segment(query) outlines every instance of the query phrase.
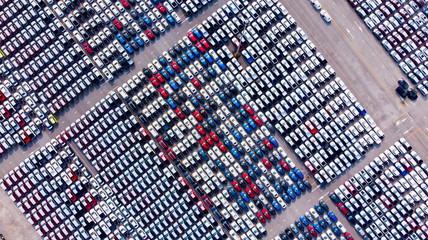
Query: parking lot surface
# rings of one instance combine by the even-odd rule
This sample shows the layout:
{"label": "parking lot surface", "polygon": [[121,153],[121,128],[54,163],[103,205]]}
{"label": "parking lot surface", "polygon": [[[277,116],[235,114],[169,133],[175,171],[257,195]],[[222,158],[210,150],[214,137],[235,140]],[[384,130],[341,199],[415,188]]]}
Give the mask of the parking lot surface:
{"label": "parking lot surface", "polygon": [[[317,47],[317,51],[322,53],[336,72],[337,76],[341,78],[378,125],[386,136],[381,145],[371,149],[363,159],[355,166],[341,174],[336,181],[326,187],[318,187],[312,178],[307,178],[313,186],[312,190],[305,193],[290,204],[286,211],[267,223],[265,227],[269,234],[263,238],[270,239],[277,235],[307,211],[309,206],[317,203],[319,198],[323,198],[354,238],[358,236],[345,219],[341,219],[339,212],[328,199],[328,194],[350,177],[361,169],[376,156],[401,137],[405,137],[423,157],[428,152],[427,145],[425,118],[428,114],[424,114],[427,110],[422,107],[427,99],[420,97],[418,102],[400,101],[394,92],[397,79],[403,77],[401,72],[371,34],[364,27],[348,4],[344,1],[337,1],[321,2],[332,17],[332,23],[326,24],[308,1],[303,4],[296,1],[282,2],[297,22],[297,26],[302,28]],[[59,125],[51,132],[45,132],[37,142],[26,147],[17,149],[2,158],[2,170],[5,174],[14,168],[35,150],[43,146],[93,106],[110,91],[117,88],[137,74],[144,67],[174,43],[186,35],[188,29],[200,23],[205,19],[204,14],[210,14],[224,3],[218,1],[196,17],[183,22],[181,27],[172,30],[145,48],[144,52],[134,56],[135,67],[115,80],[114,84],[107,82],[88,91],[74,105],[58,115]],[[306,174],[310,175],[301,161],[294,155],[294,151],[277,132],[276,138],[280,146],[284,148],[296,166]],[[12,239],[23,239],[19,232],[15,230],[14,222],[5,221],[5,236],[17,236]],[[79,151],[77,145],[69,143],[80,159],[85,159],[85,154]],[[95,169],[85,160],[81,160],[93,175],[100,170]],[[3,203],[11,205],[10,200],[7,196]],[[17,210],[17,215],[25,221]],[[241,57],[239,61],[245,64]],[[233,49],[231,43],[229,49]]]}

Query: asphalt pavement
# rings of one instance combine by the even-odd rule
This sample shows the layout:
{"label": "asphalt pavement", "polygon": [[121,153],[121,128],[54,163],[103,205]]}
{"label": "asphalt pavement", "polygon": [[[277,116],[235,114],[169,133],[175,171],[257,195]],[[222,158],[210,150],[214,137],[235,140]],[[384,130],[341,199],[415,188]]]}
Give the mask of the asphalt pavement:
{"label": "asphalt pavement", "polygon": [[[401,137],[405,137],[422,158],[427,157],[428,150],[427,123],[428,110],[426,100],[421,95],[416,102],[400,100],[394,91],[397,85],[397,80],[404,77],[401,71],[345,0],[319,0],[332,17],[332,23],[328,24],[324,22],[317,11],[313,8],[308,0],[280,0],[296,20],[298,25],[303,29],[335,70],[338,76],[343,80],[379,126],[385,133],[386,137],[380,146],[371,150],[362,161],[341,176],[332,184],[324,188],[319,188],[314,183],[312,192],[306,193],[290,205],[288,209],[266,225],[269,234],[263,239],[271,239],[302,215],[322,197],[354,237],[359,237],[328,198],[328,194],[363,167],[376,156],[390,146]],[[170,47],[185,35],[189,29],[200,23],[208,16],[227,1],[219,0],[192,19],[188,19],[182,16],[182,24],[165,33],[161,38],[152,43],[134,57],[135,67],[124,73],[112,83],[106,82],[89,90],[67,109],[58,115],[59,125],[51,132],[45,131],[39,139],[25,148],[16,148],[0,160],[0,177],[16,166],[33,151],[42,146],[58,134],[88,110],[109,92],[124,83],[155,58]],[[7,239],[39,239],[36,233],[23,216],[16,208],[8,208],[12,203],[5,193],[0,192],[0,230]],[[280,144],[288,153],[300,169],[305,169],[281,138]],[[311,177],[310,182],[315,182]]]}

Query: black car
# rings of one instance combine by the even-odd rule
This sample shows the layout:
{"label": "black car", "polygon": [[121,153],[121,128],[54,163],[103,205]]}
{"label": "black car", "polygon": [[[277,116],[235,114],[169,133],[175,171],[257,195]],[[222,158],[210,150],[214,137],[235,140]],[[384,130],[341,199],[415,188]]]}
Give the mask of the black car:
{"label": "black car", "polygon": [[161,36],[160,35],[160,33],[158,29],[154,27],[152,28],[151,29],[152,33],[157,37]]}
{"label": "black car", "polygon": [[401,86],[400,86],[396,88],[396,92],[400,97],[405,98],[406,98],[407,95],[405,89]]}
{"label": "black car", "polygon": [[327,205],[323,200],[319,200],[319,205],[323,208],[324,208],[326,212],[327,210],[328,212],[329,208]]}
{"label": "black car", "polygon": [[139,27],[143,30],[147,30],[147,27],[142,20],[137,20],[137,23]]}
{"label": "black car", "polygon": [[337,197],[334,193],[330,193],[329,196],[332,201],[337,204],[338,202],[339,204],[339,199]]}
{"label": "black car", "polygon": [[281,239],[282,240],[288,240],[287,235],[286,237],[285,233],[280,233],[279,236]]}
{"label": "black car", "polygon": [[142,69],[144,74],[149,78],[152,77],[152,74],[147,68],[143,67],[143,69]]}
{"label": "black car", "polygon": [[295,225],[298,226],[296,227],[302,231],[304,231],[305,228],[304,228],[303,224],[299,221],[295,221]]}
{"label": "black car", "polygon": [[292,231],[288,228],[286,228],[285,231],[286,234],[289,239],[293,239],[294,237],[294,235]]}
{"label": "black car", "polygon": [[140,50],[139,49],[139,48],[135,42],[130,42],[130,46],[136,51]]}
{"label": "black car", "polygon": [[402,79],[398,81],[399,87],[400,85],[403,89],[407,90],[409,86],[409,84],[403,79]]}
{"label": "black car", "polygon": [[417,100],[418,96],[415,90],[411,89],[412,90],[407,91],[407,96],[408,96],[410,100],[414,101]]}

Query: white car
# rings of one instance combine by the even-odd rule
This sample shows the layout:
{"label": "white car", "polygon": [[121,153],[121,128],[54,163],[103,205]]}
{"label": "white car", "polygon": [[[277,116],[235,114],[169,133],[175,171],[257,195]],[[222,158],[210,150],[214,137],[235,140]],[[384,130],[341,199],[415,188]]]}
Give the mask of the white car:
{"label": "white car", "polygon": [[310,0],[310,1],[313,5],[316,10],[320,10],[322,7],[319,1],[317,0]]}
{"label": "white car", "polygon": [[326,12],[328,11],[322,10],[321,9],[320,14],[327,23],[330,23],[331,22],[331,18],[329,14]]}

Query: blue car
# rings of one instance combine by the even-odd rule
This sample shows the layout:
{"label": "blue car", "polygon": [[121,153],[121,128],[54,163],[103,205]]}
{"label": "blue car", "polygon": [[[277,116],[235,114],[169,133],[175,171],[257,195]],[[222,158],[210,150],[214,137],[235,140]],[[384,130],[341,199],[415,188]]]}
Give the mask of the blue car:
{"label": "blue car", "polygon": [[188,78],[184,75],[186,74],[180,73],[179,72],[179,76],[182,81],[186,83],[188,82]]}
{"label": "blue car", "polygon": [[283,193],[283,189],[281,187],[277,182],[275,185],[274,183],[274,187],[279,194],[282,194]]}
{"label": "blue car", "polygon": [[223,142],[225,146],[229,149],[232,149],[233,147],[229,140],[225,138],[224,140],[223,138]]}
{"label": "blue car", "polygon": [[276,211],[280,213],[282,209],[281,208],[279,205],[275,200],[274,202],[273,200],[272,205],[275,209]]}
{"label": "blue car", "polygon": [[240,195],[242,199],[246,202],[249,202],[250,199],[248,197],[245,192],[241,192]]}
{"label": "blue car", "polygon": [[260,158],[263,157],[263,154],[259,148],[255,148],[254,151],[256,154],[256,155],[260,157]]}
{"label": "blue car", "polygon": [[247,57],[245,55],[244,57],[246,61],[250,64],[253,62],[254,62],[254,60],[250,54],[248,54]]}
{"label": "blue car", "polygon": [[164,66],[168,65],[167,64],[167,63],[163,57],[162,56],[158,56],[158,61]]}
{"label": "blue car", "polygon": [[225,170],[227,171],[224,171],[224,174],[226,178],[230,181],[233,181],[233,178],[229,172],[230,171]]}
{"label": "blue car", "polygon": [[255,173],[260,176],[263,174],[261,172],[256,165],[253,165],[252,168]]}
{"label": "blue car", "polygon": [[176,84],[174,80],[171,80],[168,82],[170,86],[174,91],[178,91],[179,89],[179,88]]}
{"label": "blue car", "polygon": [[232,197],[236,199],[236,200],[240,198],[239,197],[235,190],[231,187],[233,186],[229,186],[228,189],[229,193],[233,196]]}
{"label": "blue car", "polygon": [[295,167],[294,172],[300,179],[303,179],[304,177],[300,170],[297,168],[296,169]]}
{"label": "blue car", "polygon": [[330,211],[326,214],[335,222],[337,222],[338,219],[337,218],[333,212],[331,211]]}
{"label": "blue car", "polygon": [[215,71],[210,67],[208,67],[207,70],[210,75],[214,78],[216,75]]}
{"label": "blue car", "polygon": [[116,37],[121,44],[125,44],[127,42],[125,40],[119,32],[116,36]]}
{"label": "blue car", "polygon": [[[182,62],[185,61],[179,58],[176,60],[177,66],[178,64],[180,68],[185,69],[186,67],[186,65]],[[187,57],[186,58],[187,60]]]}
{"label": "blue car", "polygon": [[254,129],[258,128],[257,127],[257,126],[253,120],[252,119],[248,119],[248,124]]}
{"label": "blue car", "polygon": [[225,170],[225,168],[221,161],[220,160],[216,160],[216,164],[219,169],[221,170]]}
{"label": "blue car", "polygon": [[298,187],[300,190],[301,191],[303,192],[306,191],[306,187],[304,186],[305,185],[300,182],[298,182],[296,183]]}
{"label": "blue car", "polygon": [[144,45],[143,41],[137,36],[133,38],[135,39],[134,40],[138,45],[139,47],[143,47]]}
{"label": "blue car", "polygon": [[169,75],[171,75],[173,78],[175,75],[175,71],[173,71],[172,67],[168,66],[165,67],[165,68]]}
{"label": "blue car", "polygon": [[232,133],[234,137],[235,137],[238,142],[241,142],[242,140],[242,138],[237,131],[233,131]]}
{"label": "blue car", "polygon": [[134,50],[127,44],[125,44],[124,47],[128,54],[133,54],[134,52]]}
{"label": "blue car", "polygon": [[295,199],[296,197],[294,193],[289,189],[287,189],[287,194],[292,198],[290,199]]}
{"label": "blue car", "polygon": [[335,226],[332,226],[331,229],[333,233],[337,236],[340,236],[341,235],[341,231]]}
{"label": "blue car", "polygon": [[142,19],[147,26],[149,27],[153,24],[152,23],[148,17],[147,16],[143,16]]}
{"label": "blue car", "polygon": [[237,109],[238,107],[239,109],[240,105],[239,102],[234,98],[232,98],[231,101]]}
{"label": "blue car", "polygon": [[168,97],[167,102],[171,107],[171,108],[175,109],[177,107],[173,100],[169,98]]}
{"label": "blue car", "polygon": [[[181,56],[181,58],[186,64],[190,64],[189,58],[184,54]],[[191,55],[191,52],[190,51],[186,51],[189,52]],[[193,55],[192,56],[193,58]]]}
{"label": "blue car", "polygon": [[198,29],[196,28],[195,27],[192,31],[199,40],[200,38],[201,40],[202,36]]}
{"label": "blue car", "polygon": [[292,185],[291,188],[297,196],[300,196],[301,194],[300,190],[294,185]]}
{"label": "blue car", "polygon": [[225,71],[227,69],[226,66],[221,60],[217,60],[217,63],[219,67],[220,67],[222,71]]}
{"label": "blue car", "polygon": [[165,17],[169,24],[173,26],[175,25],[175,20],[171,17],[172,16],[168,14],[166,15],[165,16]]}
{"label": "blue car", "polygon": [[247,123],[245,123],[241,126],[243,126],[244,130],[248,132],[250,134],[252,134],[252,131],[250,127]]}
{"label": "blue car", "polygon": [[214,129],[216,126],[215,122],[210,118],[208,118],[206,119],[207,123],[211,126],[210,127]]}
{"label": "blue car", "polygon": [[206,154],[202,148],[199,148],[198,151],[199,155],[204,159],[202,160],[208,161],[209,159],[208,155]]}
{"label": "blue car", "polygon": [[204,58],[210,63],[208,64],[212,64],[214,61],[211,56],[207,53],[205,55],[204,53]]}
{"label": "blue car", "polygon": [[243,109],[240,109],[240,113],[242,116],[242,117],[247,119],[249,117],[247,112]]}
{"label": "blue car", "polygon": [[248,207],[247,207],[242,199],[238,199],[237,202],[241,208],[242,208],[244,212],[248,212],[249,211]]}
{"label": "blue car", "polygon": [[223,92],[219,92],[218,95],[223,102],[227,103],[227,99],[226,94],[225,96]]}
{"label": "blue car", "polygon": [[281,176],[285,175],[285,171],[284,170],[280,165],[276,165],[275,168]]}
{"label": "blue car", "polygon": [[196,47],[192,46],[191,49],[191,50],[196,57],[199,57],[200,55],[200,54]]}
{"label": "blue car", "polygon": [[235,148],[233,148],[230,150],[235,159],[239,160],[240,158],[240,156],[238,152]]}
{"label": "blue car", "polygon": [[302,216],[299,218],[302,223],[306,226],[309,226],[309,222],[307,220],[304,216]]}
{"label": "blue car", "polygon": [[324,214],[324,209],[323,211],[322,207],[319,206],[321,205],[315,204],[314,207],[317,212],[321,215]]}
{"label": "blue car", "polygon": [[324,229],[328,228],[327,227],[327,226],[324,220],[323,219],[319,219],[318,222],[320,226]]}
{"label": "blue car", "polygon": [[251,159],[255,162],[258,162],[258,158],[256,154],[252,152],[250,152],[249,155]]}
{"label": "blue car", "polygon": [[395,162],[394,165],[397,169],[403,176],[407,175],[407,171],[405,169],[401,164],[400,162]]}
{"label": "blue car", "polygon": [[269,140],[276,148],[278,146],[278,142],[276,140],[272,135],[271,137],[270,135]]}
{"label": "blue car", "polygon": [[247,170],[248,174],[253,181],[256,181],[257,179],[257,177],[255,173],[250,169]]}
{"label": "blue car", "polygon": [[322,231],[321,227],[316,223],[313,223],[313,226],[315,230],[319,233],[323,232]]}
{"label": "blue car", "polygon": [[290,171],[289,174],[290,178],[294,181],[298,181],[298,177],[297,176],[293,171]]}
{"label": "blue car", "polygon": [[160,73],[165,80],[170,80],[170,77],[165,70],[162,69],[160,72]]}
{"label": "blue car", "polygon": [[208,63],[205,58],[201,56],[199,59],[199,63],[200,62],[202,66],[207,67],[208,65]]}
{"label": "blue car", "polygon": [[290,204],[291,200],[287,194],[285,192],[284,194],[283,192],[282,197],[288,204],[289,202]]}

